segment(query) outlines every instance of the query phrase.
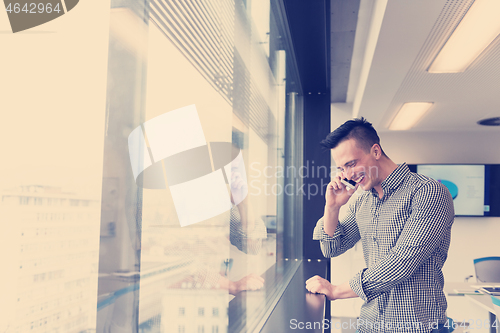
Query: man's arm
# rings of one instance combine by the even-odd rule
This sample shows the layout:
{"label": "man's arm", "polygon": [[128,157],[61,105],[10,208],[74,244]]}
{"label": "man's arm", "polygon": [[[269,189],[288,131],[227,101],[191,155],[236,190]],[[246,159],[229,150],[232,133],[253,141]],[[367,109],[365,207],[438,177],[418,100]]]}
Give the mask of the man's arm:
{"label": "man's arm", "polygon": [[[230,212],[230,243],[237,247],[241,251],[247,254],[255,255],[259,253],[262,246],[262,240],[267,238],[267,230],[265,224],[260,218],[254,219],[252,214],[249,213],[246,217],[242,216],[242,210],[238,208],[233,207]],[[248,222],[243,225],[243,220],[244,219]]]}
{"label": "man's arm", "polygon": [[328,236],[333,237],[339,221],[339,215],[340,207],[333,207],[325,205],[323,220],[324,222],[323,230]]}
{"label": "man's arm", "polygon": [[[313,240],[319,240],[323,255],[328,258],[340,255],[355,245],[360,239],[359,230],[355,218],[355,204],[349,206],[347,214],[341,223],[339,223],[339,215],[340,207],[348,202],[354,191],[348,191],[343,184],[341,185],[339,176],[335,178],[327,187],[326,201],[324,212],[324,216],[318,221],[313,233]],[[352,290],[347,282],[342,285],[336,286],[319,276],[315,276],[306,281],[306,289],[312,292],[325,294],[329,300],[345,298],[359,297]]]}
{"label": "man's arm", "polygon": [[399,284],[409,279],[414,273],[433,253],[450,231],[454,216],[453,201],[449,192],[442,184],[435,182],[429,182],[416,192],[412,202],[411,213],[395,246],[389,251],[387,255],[373,265],[361,271],[348,282],[352,290],[364,300],[368,302],[393,288]]}
{"label": "man's arm", "polygon": [[350,209],[348,213],[341,223],[338,224],[332,238],[324,232],[324,216],[317,223],[313,233],[313,240],[320,240],[320,245],[323,255],[327,258],[335,257],[345,252],[354,246],[361,238],[355,218],[355,213]]}

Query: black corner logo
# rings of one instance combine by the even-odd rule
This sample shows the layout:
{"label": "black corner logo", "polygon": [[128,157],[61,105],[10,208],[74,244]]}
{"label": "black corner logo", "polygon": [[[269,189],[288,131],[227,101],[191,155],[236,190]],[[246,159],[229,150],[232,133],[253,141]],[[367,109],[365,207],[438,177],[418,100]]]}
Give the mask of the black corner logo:
{"label": "black corner logo", "polygon": [[29,29],[55,19],[65,14],[75,7],[78,4],[79,0],[32,0],[28,1],[24,0],[4,0],[5,6],[13,33]]}

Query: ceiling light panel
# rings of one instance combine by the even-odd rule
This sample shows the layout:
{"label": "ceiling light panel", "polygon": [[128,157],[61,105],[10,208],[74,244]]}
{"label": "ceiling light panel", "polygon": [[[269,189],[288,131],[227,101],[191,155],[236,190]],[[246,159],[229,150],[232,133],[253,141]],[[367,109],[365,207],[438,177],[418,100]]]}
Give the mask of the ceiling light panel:
{"label": "ceiling light panel", "polygon": [[424,115],[431,107],[434,104],[431,102],[414,102],[410,103],[404,103],[403,105],[391,123],[389,127],[390,130],[398,131],[399,130],[407,130],[413,127]]}
{"label": "ceiling light panel", "polygon": [[499,17],[500,9],[500,0],[480,0],[473,3],[468,11],[429,68],[427,72],[434,73],[457,73],[465,71],[470,65],[496,38],[500,33],[500,21]]}

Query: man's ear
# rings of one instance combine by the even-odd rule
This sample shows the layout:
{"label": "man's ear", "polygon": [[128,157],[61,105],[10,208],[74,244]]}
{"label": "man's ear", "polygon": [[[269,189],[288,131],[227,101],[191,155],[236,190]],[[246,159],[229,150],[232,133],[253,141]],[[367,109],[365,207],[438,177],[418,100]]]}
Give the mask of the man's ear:
{"label": "man's ear", "polygon": [[377,161],[382,155],[381,147],[377,144],[374,144],[371,149],[371,150],[373,154]]}

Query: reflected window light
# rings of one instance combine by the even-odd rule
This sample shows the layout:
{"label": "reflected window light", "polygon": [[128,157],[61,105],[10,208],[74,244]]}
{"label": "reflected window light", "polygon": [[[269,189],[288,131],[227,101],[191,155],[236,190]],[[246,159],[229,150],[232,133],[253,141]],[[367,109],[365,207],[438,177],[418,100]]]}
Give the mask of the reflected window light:
{"label": "reflected window light", "polygon": [[[245,117],[264,114],[265,119],[273,117],[281,130],[284,126],[287,101],[286,88],[286,50],[276,50],[276,44],[270,52],[269,34],[271,22],[274,30],[275,20],[271,20],[270,9],[270,0],[245,0],[253,23],[251,31],[245,31],[244,42],[237,41],[242,48],[238,49],[233,45],[234,22],[230,19],[226,22],[220,20],[217,10],[212,13],[201,13],[194,7],[182,12],[173,7],[154,6],[158,1],[152,1],[152,13],[155,18],[154,24],[150,24],[148,32],[141,31],[143,24],[129,9],[113,8],[111,15],[111,34],[115,43],[132,51],[144,48],[148,61],[147,65],[146,118],[152,117],[156,111],[163,112],[173,105],[188,103],[218,104],[211,109],[203,111],[206,118],[218,119],[217,123],[204,124],[212,135],[229,132],[232,116],[248,120],[237,122],[239,131],[248,136],[245,157],[264,168],[268,165],[274,168],[277,164],[275,155],[276,145],[284,151],[284,130],[277,135],[272,131],[266,132]],[[161,317],[162,331],[169,332],[205,332],[202,322],[207,325],[207,332],[220,332],[235,331],[228,328],[227,291],[210,289],[217,283],[220,274],[221,262],[237,251],[228,253],[226,233],[230,233],[229,216],[191,232],[172,228],[170,221],[176,218],[170,200],[165,204],[163,193],[159,194],[144,190],[142,213],[143,229],[137,236],[141,238],[141,285],[146,279],[148,267],[163,274],[168,269],[167,283],[168,291],[155,296],[155,303],[139,301],[140,324],[139,329],[151,330],[155,321],[150,319],[152,314]],[[178,50],[172,36],[161,30],[161,23],[187,27],[184,41],[192,43],[205,54],[212,55],[212,50],[203,48],[205,38],[211,40],[211,36],[189,35],[197,30],[192,22],[203,24],[205,16],[208,22],[215,22],[221,34],[227,41],[214,41],[214,48],[224,51],[225,42],[231,45],[228,49],[231,54],[227,58],[216,56],[206,61],[219,69],[212,72],[217,76],[224,67],[233,82],[228,85],[233,92],[223,96],[235,101],[233,105],[218,95],[226,82],[201,75],[190,59],[197,59],[197,52],[182,52]],[[277,201],[271,194],[254,198],[256,205],[255,216],[277,217]],[[257,255],[262,256],[262,267],[275,262],[277,252],[276,237],[272,238],[266,234],[266,226],[263,222],[263,250]],[[198,262],[190,260],[199,254],[186,251],[200,244],[196,231],[200,234],[199,239],[214,239],[214,243],[207,243],[202,268],[197,267]],[[262,310],[245,304],[240,310],[244,314],[242,318],[250,318],[254,312]],[[197,297],[195,304],[183,300],[182,307],[174,300],[177,296],[189,299]],[[177,13],[175,22],[162,19],[162,14]],[[148,287],[144,283],[141,287],[141,296],[150,296],[146,291]],[[248,46],[255,52],[251,55],[233,53],[246,51]],[[206,4],[211,4],[217,9],[224,7],[215,5],[226,3],[213,1]],[[198,308],[198,318],[193,322],[185,321],[195,316]],[[207,306],[207,319],[204,315],[204,308],[199,305]],[[264,53],[269,57],[271,51],[274,59],[265,59]],[[218,243],[219,236],[223,236],[224,243]],[[165,91],[169,91],[169,98],[165,99]],[[243,25],[248,29],[246,16]],[[192,91],[197,91],[196,98],[192,96]],[[232,271],[238,273],[236,264]],[[289,70],[290,79],[294,70]],[[281,100],[278,107],[275,99]],[[248,40],[251,35],[253,45]],[[241,257],[246,253],[236,253]],[[86,202],[80,201],[79,207]],[[273,69],[278,73],[273,76]],[[102,238],[102,242],[110,240]]]}
{"label": "reflected window light", "polygon": [[114,8],[111,10],[110,21],[110,33],[121,42],[123,46],[131,52],[135,52],[139,55],[142,55],[147,46],[147,39],[144,37],[147,36],[147,25],[144,24],[143,20],[136,15],[128,8]]}
{"label": "reflected window light", "polygon": [[256,38],[262,46],[264,50],[267,57],[269,57],[269,48],[270,26],[270,0],[252,0],[250,4],[251,8],[251,12],[252,20],[256,29],[256,33],[255,31]]}

